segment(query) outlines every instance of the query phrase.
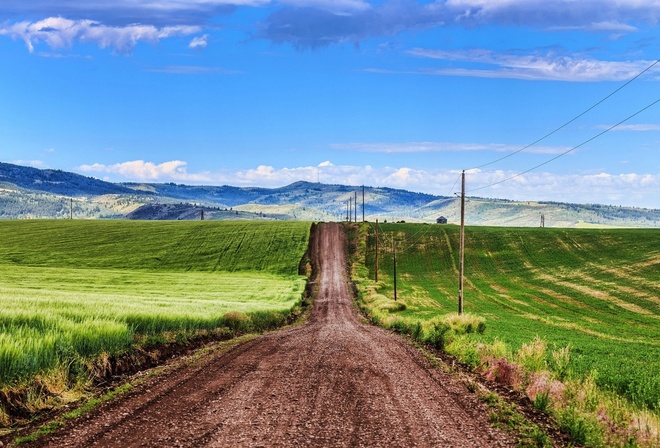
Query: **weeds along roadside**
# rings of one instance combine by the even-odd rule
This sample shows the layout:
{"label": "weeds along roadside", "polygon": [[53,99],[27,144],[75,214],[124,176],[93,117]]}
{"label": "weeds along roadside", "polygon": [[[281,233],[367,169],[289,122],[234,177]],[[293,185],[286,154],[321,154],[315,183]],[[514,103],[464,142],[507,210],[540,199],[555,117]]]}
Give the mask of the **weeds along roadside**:
{"label": "weeds along roadside", "polygon": [[144,387],[150,382],[157,381],[164,374],[182,367],[197,365],[210,355],[219,356],[238,346],[251,340],[258,336],[257,334],[248,334],[223,341],[216,341],[200,346],[187,346],[185,353],[149,369],[141,369],[133,375],[128,376],[120,382],[112,384],[99,390],[98,393],[88,394],[73,407],[65,407],[48,417],[48,421],[42,422],[37,421],[32,424],[18,430],[9,437],[4,438],[7,443],[12,439],[12,445],[19,445],[33,443],[65,426],[68,422],[87,415],[105,403]]}
{"label": "weeds along roadside", "polygon": [[51,411],[71,404],[89,395],[99,386],[111,381],[114,377],[127,375],[157,365],[174,356],[179,356],[210,342],[230,340],[244,335],[263,333],[294,322],[304,313],[310,302],[305,298],[288,312],[260,312],[256,315],[234,311],[227,313],[224,317],[224,325],[211,330],[189,330],[145,335],[137,334],[133,336],[131,347],[122,352],[110,354],[106,352],[85,356],[70,353],[50,367],[36,374],[23,377],[4,385],[0,389],[0,436],[42,415],[46,415]]}
{"label": "weeds along roadside", "polygon": [[553,418],[560,429],[569,436],[573,444],[597,447],[660,447],[660,417],[655,413],[638,407],[614,393],[602,390],[596,385],[597,371],[577,378],[570,370],[571,346],[555,346],[538,337],[526,343],[517,351],[513,351],[505,342],[498,340],[487,342],[480,336],[488,329],[484,317],[468,314],[461,316],[451,313],[424,319],[398,315],[407,309],[405,296],[395,301],[381,293],[384,283],[375,283],[365,261],[370,224],[348,226],[351,255],[351,277],[355,285],[358,305],[373,323],[408,336],[416,341],[443,351],[467,365],[485,381],[516,390],[525,395],[537,410],[543,411]]}

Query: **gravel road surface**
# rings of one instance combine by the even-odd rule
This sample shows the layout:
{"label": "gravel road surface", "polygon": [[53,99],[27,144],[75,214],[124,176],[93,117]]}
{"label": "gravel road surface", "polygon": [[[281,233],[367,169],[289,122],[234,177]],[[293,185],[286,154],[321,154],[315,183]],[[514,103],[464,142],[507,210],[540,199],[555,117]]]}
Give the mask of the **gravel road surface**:
{"label": "gravel road surface", "polygon": [[70,447],[265,447],[288,446],[333,447],[483,447],[516,446],[507,434],[488,425],[486,408],[455,377],[429,365],[428,361],[402,338],[361,322],[355,309],[347,278],[345,234],[340,224],[320,224],[313,240],[312,254],[317,263],[319,291],[310,317],[305,324],[263,335],[224,353],[210,353],[192,364],[188,363],[141,383],[133,391],[81,418],[40,442],[39,446]]}

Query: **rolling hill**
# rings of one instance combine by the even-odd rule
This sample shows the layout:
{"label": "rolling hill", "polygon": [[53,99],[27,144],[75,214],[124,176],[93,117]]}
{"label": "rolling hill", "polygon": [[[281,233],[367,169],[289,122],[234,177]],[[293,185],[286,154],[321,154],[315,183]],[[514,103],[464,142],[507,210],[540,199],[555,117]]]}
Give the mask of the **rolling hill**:
{"label": "rolling hill", "polygon": [[[240,219],[319,220],[346,220],[348,201],[357,197],[359,210],[352,209],[350,215],[362,219],[362,187],[304,182],[300,181],[280,188],[244,188],[232,186],[196,186],[171,183],[113,183],[58,170],[44,170],[0,162],[0,219],[35,218],[87,218],[188,220],[201,218],[203,209],[205,219],[215,220]],[[541,213],[545,216],[546,227],[660,227],[660,210],[590,204],[576,204],[545,202],[525,202],[471,197],[466,200],[466,223],[473,225],[518,226],[539,226]],[[459,201],[453,197],[446,197],[382,187],[366,187],[364,200],[366,220],[421,222],[433,223],[441,215],[447,217],[451,224],[459,221]]]}

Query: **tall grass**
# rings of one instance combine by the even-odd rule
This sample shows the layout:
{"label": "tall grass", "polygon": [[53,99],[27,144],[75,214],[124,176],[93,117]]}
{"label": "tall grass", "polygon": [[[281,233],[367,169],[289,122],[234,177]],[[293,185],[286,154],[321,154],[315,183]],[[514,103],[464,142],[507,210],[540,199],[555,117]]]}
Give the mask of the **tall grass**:
{"label": "tall grass", "polygon": [[305,279],[297,275],[298,265],[306,249],[309,225],[304,223],[222,222],[189,223],[184,222],[12,221],[0,223],[3,243],[0,247],[0,388],[27,382],[33,377],[55,369],[78,370],[98,357],[120,354],[132,350],[134,346],[164,333],[192,334],[196,331],[225,328],[232,332],[262,331],[282,324],[290,312],[299,304],[304,291]]}

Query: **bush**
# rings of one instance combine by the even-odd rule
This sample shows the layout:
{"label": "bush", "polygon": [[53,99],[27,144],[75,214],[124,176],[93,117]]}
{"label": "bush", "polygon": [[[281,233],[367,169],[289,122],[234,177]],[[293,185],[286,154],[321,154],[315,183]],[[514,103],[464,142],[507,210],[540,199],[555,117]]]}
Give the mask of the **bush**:
{"label": "bush", "polygon": [[264,331],[273,329],[281,326],[285,324],[288,313],[284,313],[276,311],[254,311],[249,314],[252,324],[250,331]]}
{"label": "bush", "polygon": [[564,346],[566,347],[558,349],[552,351],[552,369],[558,376],[562,381],[568,377],[569,371],[570,353],[571,345]]}
{"label": "bush", "polygon": [[516,355],[516,362],[521,365],[529,372],[539,372],[547,369],[547,364],[546,360],[547,352],[547,342],[537,336],[533,341],[527,344],[523,344]]}
{"label": "bush", "polygon": [[433,344],[437,349],[444,350],[446,346],[449,342],[449,339],[451,328],[448,324],[440,320],[429,321],[429,327],[430,327],[427,331],[426,336],[424,336],[423,341]]}
{"label": "bush", "polygon": [[462,315],[454,314],[450,314],[443,317],[443,321],[457,334],[469,334],[473,333],[484,334],[486,327],[484,318],[471,314],[467,313]]}
{"label": "bush", "polygon": [[573,405],[558,412],[557,413],[557,418],[560,429],[570,435],[572,441],[582,445],[595,445],[602,440],[602,431],[597,422],[589,418],[577,410]]}
{"label": "bush", "polygon": [[252,322],[250,317],[244,313],[236,311],[232,311],[225,314],[223,318],[223,322],[225,326],[231,330],[234,334],[249,332],[252,326]]}

